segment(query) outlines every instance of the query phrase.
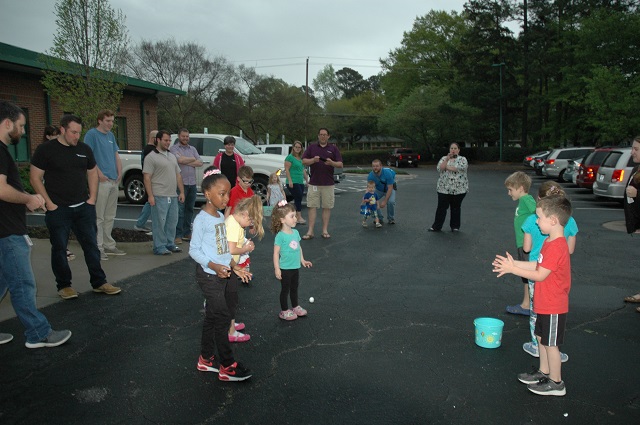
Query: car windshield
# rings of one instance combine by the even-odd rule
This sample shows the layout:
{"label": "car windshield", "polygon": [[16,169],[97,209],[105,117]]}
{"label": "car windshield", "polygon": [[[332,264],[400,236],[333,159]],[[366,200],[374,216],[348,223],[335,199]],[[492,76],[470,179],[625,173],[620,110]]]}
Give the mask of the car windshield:
{"label": "car windshield", "polygon": [[235,143],[235,147],[241,154],[248,155],[259,154],[263,154],[263,152],[252,144],[252,143],[243,138],[235,137],[236,142]]}

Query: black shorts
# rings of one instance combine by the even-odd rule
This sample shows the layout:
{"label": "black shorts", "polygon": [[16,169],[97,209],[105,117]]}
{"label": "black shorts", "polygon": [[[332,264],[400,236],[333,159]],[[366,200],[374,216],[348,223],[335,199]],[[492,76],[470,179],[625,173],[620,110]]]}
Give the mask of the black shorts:
{"label": "black shorts", "polygon": [[566,324],[567,314],[537,314],[534,333],[541,338],[540,344],[544,346],[559,346],[563,344]]}
{"label": "black shorts", "polygon": [[[520,261],[529,261],[529,254],[524,252],[524,250],[522,247],[518,247],[517,250],[517,260]],[[528,279],[524,278],[521,277],[521,281],[526,284],[528,285]]]}

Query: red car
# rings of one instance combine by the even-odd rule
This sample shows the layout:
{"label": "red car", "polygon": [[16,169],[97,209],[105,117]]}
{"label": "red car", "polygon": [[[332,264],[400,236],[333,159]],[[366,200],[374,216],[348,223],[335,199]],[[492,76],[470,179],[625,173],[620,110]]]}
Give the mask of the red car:
{"label": "red car", "polygon": [[420,160],[420,155],[414,152],[408,148],[395,148],[390,154],[387,160],[387,166],[394,166],[398,168],[403,165],[417,167]]}
{"label": "red car", "polygon": [[582,188],[592,189],[599,167],[612,149],[610,148],[603,148],[599,149],[596,149],[588,155],[586,157],[579,169],[576,179],[576,184]]}

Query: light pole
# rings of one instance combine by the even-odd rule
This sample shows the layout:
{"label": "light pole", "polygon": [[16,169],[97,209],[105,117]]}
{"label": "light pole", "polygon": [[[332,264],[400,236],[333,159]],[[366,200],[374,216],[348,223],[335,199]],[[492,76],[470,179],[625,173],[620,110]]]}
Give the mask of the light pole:
{"label": "light pole", "polygon": [[503,158],[503,96],[502,73],[502,69],[505,63],[501,63],[497,64],[492,64],[492,67],[499,67],[500,94],[500,107],[499,130],[500,138],[499,141],[499,161],[502,162]]}

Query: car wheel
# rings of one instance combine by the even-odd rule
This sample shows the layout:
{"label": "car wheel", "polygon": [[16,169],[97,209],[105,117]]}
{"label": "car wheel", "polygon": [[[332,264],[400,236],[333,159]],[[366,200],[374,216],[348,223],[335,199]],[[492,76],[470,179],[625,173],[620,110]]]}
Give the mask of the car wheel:
{"label": "car wheel", "polygon": [[414,162],[413,165],[414,168],[417,168],[418,167],[418,163],[416,162]]}
{"label": "car wheel", "polygon": [[558,175],[558,177],[557,181],[560,182],[564,182],[564,174],[566,170],[567,169],[562,169]]}
{"label": "car wheel", "polygon": [[254,176],[254,181],[252,185],[252,189],[256,195],[260,195],[264,204],[266,205],[267,199],[268,178],[261,176]]}
{"label": "car wheel", "polygon": [[136,174],[130,176],[125,180],[124,187],[124,194],[127,201],[134,204],[144,204],[147,200],[147,196],[146,191],[143,180],[142,175]]}

